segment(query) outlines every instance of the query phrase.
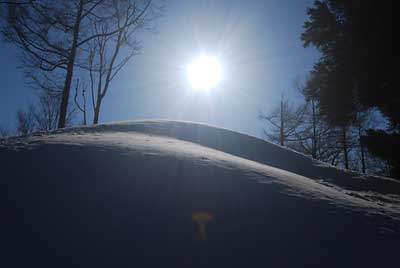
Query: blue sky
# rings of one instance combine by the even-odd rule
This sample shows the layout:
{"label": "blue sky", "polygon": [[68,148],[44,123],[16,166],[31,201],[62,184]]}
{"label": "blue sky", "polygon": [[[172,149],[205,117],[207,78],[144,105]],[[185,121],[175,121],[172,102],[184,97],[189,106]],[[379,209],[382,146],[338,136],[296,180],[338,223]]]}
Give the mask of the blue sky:
{"label": "blue sky", "polygon": [[[282,90],[288,96],[296,97],[293,88],[293,79],[307,74],[318,57],[318,53],[312,48],[303,48],[300,39],[303,24],[306,19],[306,8],[312,5],[312,1],[305,0],[285,1],[271,0],[267,1],[181,1],[167,0],[164,16],[157,21],[157,33],[141,33],[142,50],[118,75],[113,81],[103,104],[100,116],[100,122],[158,118],[197,121],[228,128],[256,136],[261,136],[262,123],[256,118],[260,110],[266,111],[278,103]],[[30,102],[34,101],[34,90],[30,89],[19,66],[18,52],[12,46],[0,41],[0,125],[7,128],[14,128],[17,110],[26,108]],[[185,69],[192,59],[200,54],[210,54],[219,58],[223,69],[223,80],[217,88],[207,93],[192,91],[187,79]]]}

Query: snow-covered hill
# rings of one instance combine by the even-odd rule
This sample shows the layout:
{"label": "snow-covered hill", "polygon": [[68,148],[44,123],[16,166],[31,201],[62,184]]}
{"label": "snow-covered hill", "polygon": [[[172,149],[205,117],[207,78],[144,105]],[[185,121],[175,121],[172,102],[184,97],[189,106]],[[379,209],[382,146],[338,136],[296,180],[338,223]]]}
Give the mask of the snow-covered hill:
{"label": "snow-covered hill", "polygon": [[392,179],[363,176],[324,165],[300,154],[250,136],[215,127],[187,122],[165,121],[134,121],[68,129],[51,133],[41,133],[27,137],[11,138],[0,141],[2,230],[1,235],[4,256],[0,260],[11,267],[29,266],[70,267],[86,266],[123,267],[336,267],[371,267],[395,265],[400,239],[400,183]]}

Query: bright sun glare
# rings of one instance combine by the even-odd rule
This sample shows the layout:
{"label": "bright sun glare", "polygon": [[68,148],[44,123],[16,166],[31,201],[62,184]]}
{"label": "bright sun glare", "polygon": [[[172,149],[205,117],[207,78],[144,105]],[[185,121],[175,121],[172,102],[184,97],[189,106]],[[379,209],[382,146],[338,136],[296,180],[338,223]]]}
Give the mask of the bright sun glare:
{"label": "bright sun glare", "polygon": [[221,66],[217,58],[211,56],[207,56],[203,55],[196,58],[190,63],[187,69],[187,73],[188,79],[193,89],[200,90],[208,90],[216,87],[220,82],[222,77],[222,73]]}

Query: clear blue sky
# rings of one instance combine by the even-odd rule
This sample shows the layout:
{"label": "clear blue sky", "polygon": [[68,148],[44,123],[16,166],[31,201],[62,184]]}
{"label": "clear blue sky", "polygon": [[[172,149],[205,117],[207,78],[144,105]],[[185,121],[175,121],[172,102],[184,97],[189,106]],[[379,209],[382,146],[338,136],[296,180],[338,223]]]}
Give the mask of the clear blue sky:
{"label": "clear blue sky", "polygon": [[[253,135],[260,136],[262,125],[257,117],[259,110],[267,110],[276,105],[282,91],[294,98],[293,81],[296,77],[306,75],[319,55],[314,49],[302,47],[300,36],[303,24],[306,19],[306,8],[312,5],[311,0],[219,1],[196,0],[190,1],[166,0],[165,15],[157,21],[158,34],[146,33],[141,35],[143,50],[119,74],[113,82],[105,99],[100,116],[100,122],[142,119],[162,118],[197,121],[228,128]],[[34,99],[35,92],[28,87],[22,71],[19,67],[18,53],[12,45],[0,41],[0,125],[7,128],[14,128],[17,109],[25,109]],[[201,53],[216,55],[223,65],[224,79],[218,88],[207,94],[191,91],[186,77],[185,68],[192,58]]]}

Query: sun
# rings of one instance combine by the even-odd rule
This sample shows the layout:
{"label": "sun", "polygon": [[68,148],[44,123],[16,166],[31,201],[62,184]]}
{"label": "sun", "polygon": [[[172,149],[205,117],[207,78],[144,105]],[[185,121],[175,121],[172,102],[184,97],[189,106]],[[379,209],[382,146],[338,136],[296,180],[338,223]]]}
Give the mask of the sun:
{"label": "sun", "polygon": [[202,55],[197,57],[188,65],[187,70],[187,76],[190,83],[193,89],[200,90],[207,90],[215,88],[220,82],[222,78],[222,69],[220,64],[217,58],[212,56]]}

